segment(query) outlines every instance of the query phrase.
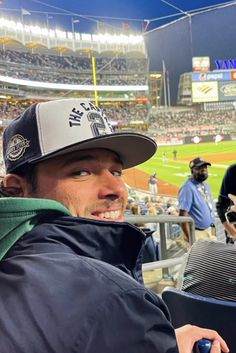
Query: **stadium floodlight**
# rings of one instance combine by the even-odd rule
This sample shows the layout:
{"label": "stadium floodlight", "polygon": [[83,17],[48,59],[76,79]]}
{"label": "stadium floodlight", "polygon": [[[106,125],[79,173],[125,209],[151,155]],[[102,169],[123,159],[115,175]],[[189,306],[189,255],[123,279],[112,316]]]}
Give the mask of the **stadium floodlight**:
{"label": "stadium floodlight", "polygon": [[82,33],[81,36],[81,40],[84,41],[91,41],[91,34],[86,33]]}
{"label": "stadium floodlight", "polygon": [[6,20],[6,18],[3,22],[4,24],[3,26],[9,29],[14,29],[15,31],[16,27],[16,22],[12,20]]}
{"label": "stadium floodlight", "polygon": [[49,34],[49,32],[47,28],[46,27],[42,27],[44,28],[41,28],[41,35],[44,36],[48,36]]}
{"label": "stadium floodlight", "polygon": [[[9,32],[14,32],[14,39],[17,32],[21,35],[22,40],[24,43],[24,34],[32,34],[34,37],[34,41],[36,41],[42,37],[47,37],[54,40],[56,38],[65,40],[69,39],[67,40],[70,47],[72,39],[77,42],[86,42],[92,45],[102,44],[106,44],[113,49],[114,45],[124,46],[135,46],[142,51],[146,51],[145,50],[144,40],[142,35],[131,34],[117,33],[99,33],[95,34],[85,33],[81,33],[75,32],[73,37],[73,32],[68,32],[57,29],[50,29],[43,26],[33,25],[27,25],[22,22],[18,21],[17,22],[1,17],[0,20],[0,28],[5,28],[9,31],[8,34],[9,36],[13,35]],[[20,40],[20,35],[18,39]]]}
{"label": "stadium floodlight", "polygon": [[30,32],[35,35],[40,35],[41,33],[41,28],[38,26],[34,26],[30,25],[29,28],[30,28]]}
{"label": "stadium floodlight", "polygon": [[24,29],[23,24],[21,22],[17,22],[16,25],[16,29],[17,31],[21,31],[21,33]]}
{"label": "stadium floodlight", "polygon": [[98,33],[98,41],[102,44],[104,44],[106,42],[106,38],[105,35],[100,33],[99,35]]}
{"label": "stadium floodlight", "polygon": [[75,33],[75,39],[76,41],[80,41],[81,35],[80,37],[80,33],[76,32]]}
{"label": "stadium floodlight", "polygon": [[26,25],[24,25],[24,30],[26,33],[30,33],[30,26]]}
{"label": "stadium floodlight", "polygon": [[50,29],[49,32],[49,37],[51,38],[55,38],[55,31]]}
{"label": "stadium floodlight", "polygon": [[130,44],[139,44],[144,43],[144,39],[143,36],[139,35],[131,35],[130,34],[129,39]]}
{"label": "stadium floodlight", "polygon": [[73,33],[71,32],[67,32],[67,38],[71,40],[73,39]]}
{"label": "stadium floodlight", "polygon": [[119,34],[99,33],[96,35],[92,35],[92,40],[98,42],[103,43],[101,44],[107,43],[112,44],[131,45],[136,45],[142,43],[144,43],[144,40],[142,36],[140,35],[129,35]]}
{"label": "stadium floodlight", "polygon": [[120,35],[121,44],[129,44],[129,37],[125,35]]}
{"label": "stadium floodlight", "polygon": [[61,39],[66,39],[66,32],[56,29],[55,31],[56,37],[60,38]]}

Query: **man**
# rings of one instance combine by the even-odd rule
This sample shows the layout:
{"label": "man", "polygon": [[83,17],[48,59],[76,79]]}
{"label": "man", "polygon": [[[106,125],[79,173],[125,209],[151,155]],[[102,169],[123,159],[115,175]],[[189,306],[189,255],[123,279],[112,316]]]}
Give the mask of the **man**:
{"label": "man", "polygon": [[231,194],[236,195],[236,185],[235,181],[236,177],[236,164],[232,164],[227,170],[222,181],[220,191],[216,205],[216,209],[219,217],[225,229],[226,235],[226,243],[234,243],[234,242],[236,238],[236,230],[235,225],[231,224],[226,221],[225,214],[228,209],[231,205],[231,201],[229,197],[228,198],[228,194]]}
{"label": "man", "polygon": [[[210,187],[206,182],[206,180],[208,177],[208,166],[211,166],[211,164],[203,159],[198,157],[190,161],[189,165],[191,172],[191,176],[182,186],[179,191],[178,199],[179,203],[179,216],[191,216],[195,223],[195,237],[198,241],[198,239],[209,239],[216,240],[215,232],[214,219],[214,204],[212,194]],[[188,243],[190,239],[190,230],[189,223],[182,223],[182,227],[185,239]]]}
{"label": "man", "polygon": [[173,155],[173,159],[176,160],[177,158],[177,150],[175,149],[172,151]]}
{"label": "man", "polygon": [[158,182],[156,173],[155,173],[151,175],[150,174],[149,181],[149,190],[151,194],[157,194],[158,192]]}
{"label": "man", "polygon": [[[178,352],[176,338],[165,306],[157,296],[142,285],[141,258],[144,234],[135,227],[122,221],[127,199],[127,191],[122,180],[122,170],[145,161],[155,153],[157,145],[149,138],[140,134],[126,133],[113,133],[110,125],[101,109],[87,101],[74,99],[56,101],[34,104],[8,126],[3,135],[3,150],[7,174],[3,181],[3,193],[13,197],[0,199],[0,230],[1,240],[0,287],[0,331],[1,353],[39,353],[46,352],[65,353],[76,352],[85,353],[102,352],[157,353]],[[227,353],[227,346],[216,332],[191,326],[186,326],[176,331],[180,353],[191,353],[194,342],[203,337],[215,340],[211,353],[220,353],[220,347]]]}

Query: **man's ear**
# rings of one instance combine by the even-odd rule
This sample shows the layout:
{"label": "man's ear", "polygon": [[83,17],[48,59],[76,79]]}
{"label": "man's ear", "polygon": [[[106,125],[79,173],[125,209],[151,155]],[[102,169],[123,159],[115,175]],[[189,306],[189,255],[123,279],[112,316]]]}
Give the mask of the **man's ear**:
{"label": "man's ear", "polygon": [[9,196],[16,197],[25,197],[27,192],[27,186],[26,182],[24,178],[15,174],[7,174],[3,179],[3,184],[4,190]]}

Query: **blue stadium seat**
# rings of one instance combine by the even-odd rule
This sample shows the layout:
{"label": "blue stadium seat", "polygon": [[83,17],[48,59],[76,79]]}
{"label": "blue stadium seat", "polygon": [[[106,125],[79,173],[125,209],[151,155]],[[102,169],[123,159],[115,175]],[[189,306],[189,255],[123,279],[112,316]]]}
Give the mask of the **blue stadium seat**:
{"label": "blue stadium seat", "polygon": [[170,312],[173,326],[177,328],[186,324],[191,324],[215,330],[221,335],[228,345],[230,352],[235,353],[236,351],[235,327],[236,317],[236,302],[214,299],[215,298],[204,297],[179,290],[179,289],[167,287],[162,293],[162,298],[166,304]]}

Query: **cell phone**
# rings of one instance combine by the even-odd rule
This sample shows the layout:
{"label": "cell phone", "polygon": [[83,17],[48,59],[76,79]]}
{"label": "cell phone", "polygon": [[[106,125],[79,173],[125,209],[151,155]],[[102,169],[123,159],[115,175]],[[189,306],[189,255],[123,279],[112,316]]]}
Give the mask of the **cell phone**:
{"label": "cell phone", "polygon": [[227,211],[225,214],[226,219],[228,223],[232,224],[236,224],[236,212],[232,211]]}
{"label": "cell phone", "polygon": [[212,342],[211,340],[206,339],[202,339],[197,342],[196,343],[194,349],[194,353],[210,353]]}

